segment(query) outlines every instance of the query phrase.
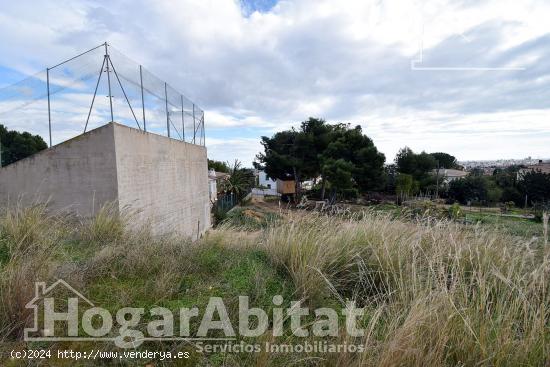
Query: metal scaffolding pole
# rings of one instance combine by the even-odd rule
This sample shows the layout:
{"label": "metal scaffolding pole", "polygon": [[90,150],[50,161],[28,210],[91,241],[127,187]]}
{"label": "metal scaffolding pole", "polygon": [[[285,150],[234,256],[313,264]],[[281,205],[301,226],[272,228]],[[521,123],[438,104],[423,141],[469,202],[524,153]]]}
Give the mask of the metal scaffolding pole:
{"label": "metal scaffolding pole", "polygon": [[111,87],[110,76],[109,64],[108,59],[109,59],[108,50],[108,46],[107,42],[104,43],[105,49],[105,58],[107,62],[106,63],[106,69],[108,81],[108,86],[109,98],[110,106],[111,122],[114,122],[113,108],[112,99]]}
{"label": "metal scaffolding pole", "polygon": [[110,63],[115,76],[118,82],[122,92],[126,100],[132,114],[134,118],[139,129],[141,130],[141,127],[138,121],[130,102],[128,97],[125,91],[117,72],[116,73],[116,69],[112,63],[109,56],[108,61]]}
{"label": "metal scaffolding pole", "polygon": [[183,95],[181,95],[181,106],[182,110],[181,110],[182,128],[182,141],[185,141],[185,135],[184,118],[184,104]]}
{"label": "metal scaffolding pole", "polygon": [[170,125],[168,108],[168,104],[167,89],[167,84],[165,81],[165,104],[166,110],[167,128],[167,132],[169,138],[170,136]]}
{"label": "metal scaffolding pole", "polygon": [[47,97],[48,113],[48,117],[49,137],[49,146],[52,147],[52,136],[51,121],[51,117],[50,98],[50,89],[49,76],[49,72],[50,68],[48,68],[46,69],[47,73]]}
{"label": "metal scaffolding pole", "polygon": [[203,146],[207,145],[205,143],[205,127],[204,123],[205,125],[204,118],[204,112],[203,110],[202,119],[202,144]]}
{"label": "metal scaffolding pole", "polygon": [[146,127],[145,110],[144,97],[143,78],[142,71],[142,65],[139,65],[140,75],[140,83],[141,91],[142,107],[143,121],[144,131],[148,131],[146,129]]}
{"label": "metal scaffolding pole", "polygon": [[94,93],[90,107],[89,112],[87,117],[85,126],[84,130],[84,134],[86,132],[89,121],[93,107],[95,100],[99,84],[101,79],[101,75],[103,74],[103,68],[105,64],[106,58],[104,58],[100,69],[99,74]]}
{"label": "metal scaffolding pole", "polygon": [[196,132],[196,128],[195,111],[195,105],[193,102],[193,144],[195,144]]}

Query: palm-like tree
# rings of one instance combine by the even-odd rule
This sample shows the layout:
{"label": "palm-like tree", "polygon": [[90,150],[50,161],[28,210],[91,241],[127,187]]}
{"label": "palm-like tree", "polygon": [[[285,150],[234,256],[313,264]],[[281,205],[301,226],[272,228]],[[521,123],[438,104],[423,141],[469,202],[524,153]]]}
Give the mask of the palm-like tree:
{"label": "palm-like tree", "polygon": [[229,176],[225,179],[222,185],[224,190],[229,193],[233,193],[237,198],[240,198],[246,194],[254,184],[254,176],[250,169],[242,168],[241,161],[235,160],[233,165],[230,168]]}

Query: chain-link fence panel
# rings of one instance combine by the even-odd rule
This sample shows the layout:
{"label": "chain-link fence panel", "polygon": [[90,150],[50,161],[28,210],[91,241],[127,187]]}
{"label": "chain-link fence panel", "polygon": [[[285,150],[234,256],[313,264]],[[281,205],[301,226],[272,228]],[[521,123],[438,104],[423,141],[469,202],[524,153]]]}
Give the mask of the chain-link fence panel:
{"label": "chain-link fence panel", "polygon": [[52,146],[111,121],[194,144],[204,145],[204,111],[165,81],[159,78],[139,64],[108,44],[102,44],[12,85],[0,89],[0,122],[12,129],[28,131],[43,137]]}

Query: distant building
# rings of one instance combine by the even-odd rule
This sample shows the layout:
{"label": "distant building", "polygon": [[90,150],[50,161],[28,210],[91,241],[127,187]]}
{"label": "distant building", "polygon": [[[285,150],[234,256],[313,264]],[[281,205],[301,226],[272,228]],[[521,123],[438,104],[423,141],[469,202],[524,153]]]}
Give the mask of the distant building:
{"label": "distant building", "polygon": [[210,168],[208,176],[209,180],[209,191],[210,201],[212,202],[216,202],[217,200],[218,186],[222,185],[222,181],[228,178],[229,174],[222,172],[216,172],[215,170],[211,169]]}
{"label": "distant building", "polygon": [[301,189],[306,190],[312,190],[314,186],[314,181],[312,180],[308,180],[301,182]]}
{"label": "distant building", "polygon": [[537,160],[528,157],[523,159],[510,159],[488,160],[466,161],[460,161],[459,163],[468,170],[475,168],[493,168],[491,169],[500,168],[505,168],[511,166],[525,166],[537,164]]}
{"label": "distant building", "polygon": [[518,172],[518,178],[520,178],[527,173],[532,171],[546,173],[546,174],[550,174],[550,162],[544,162],[540,159],[537,164],[530,165],[525,168],[520,169]]}
{"label": "distant building", "polygon": [[276,180],[271,179],[265,172],[260,170],[255,170],[256,182],[256,187],[252,189],[253,196],[257,196],[261,197],[266,196],[278,196],[277,188],[277,184]]}
{"label": "distant building", "polygon": [[276,191],[276,180],[272,179],[263,171],[258,171],[258,184],[260,188],[262,188]]}
{"label": "distant building", "polygon": [[465,171],[453,169],[446,169],[442,169],[436,170],[431,171],[433,175],[439,175],[440,178],[442,183],[447,184],[458,179],[460,179],[466,177],[469,173]]}
{"label": "distant building", "polygon": [[208,174],[209,182],[209,193],[210,201],[213,202],[217,201],[217,189],[216,172],[212,169],[210,169]]}

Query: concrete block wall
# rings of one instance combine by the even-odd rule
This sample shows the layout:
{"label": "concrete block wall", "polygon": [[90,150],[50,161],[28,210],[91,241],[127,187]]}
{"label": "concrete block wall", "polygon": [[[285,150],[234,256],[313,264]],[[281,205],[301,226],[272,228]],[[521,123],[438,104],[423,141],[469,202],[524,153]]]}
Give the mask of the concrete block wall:
{"label": "concrete block wall", "polygon": [[49,200],[48,205],[55,210],[69,211],[84,217],[92,216],[104,203],[116,201],[120,211],[129,211],[133,217],[129,225],[139,227],[149,223],[155,234],[174,232],[196,239],[210,227],[210,202],[208,192],[208,178],[206,148],[145,132],[115,123],[110,123],[20,161],[0,169],[0,206],[13,205],[18,201],[24,205]]}
{"label": "concrete block wall", "polygon": [[138,208],[140,212],[134,214],[140,223],[149,221],[154,232],[165,233],[173,231],[186,234],[195,239],[211,226],[210,219],[210,203],[208,185],[207,148],[144,132],[117,124],[115,130],[118,194],[120,207]]}
{"label": "concrete block wall", "polygon": [[47,202],[50,208],[74,213],[81,216],[91,216],[103,203],[116,200],[118,191],[117,184],[114,133],[114,124],[109,124],[67,141],[0,169],[0,206],[28,205]]}

